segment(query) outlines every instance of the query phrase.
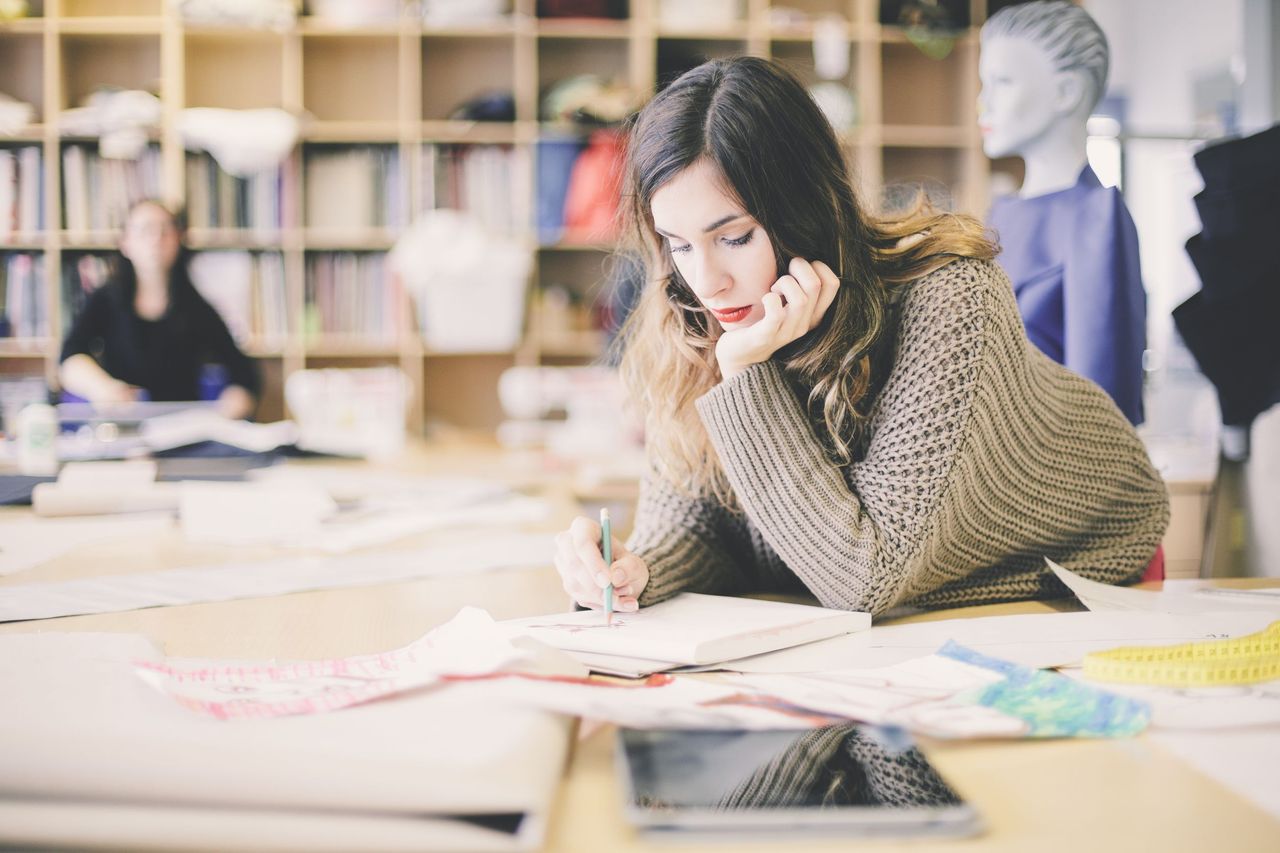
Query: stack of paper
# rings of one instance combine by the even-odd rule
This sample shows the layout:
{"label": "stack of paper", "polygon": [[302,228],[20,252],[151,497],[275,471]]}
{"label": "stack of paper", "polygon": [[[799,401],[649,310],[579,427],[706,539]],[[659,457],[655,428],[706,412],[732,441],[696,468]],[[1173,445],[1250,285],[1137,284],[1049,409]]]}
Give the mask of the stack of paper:
{"label": "stack of paper", "polygon": [[193,840],[210,849],[403,850],[415,849],[510,850],[538,847],[568,745],[568,722],[545,712],[495,704],[453,690],[417,692],[332,713],[226,722],[191,712],[135,675],[138,663],[162,666],[164,661],[142,636],[50,633],[0,637],[0,681],[15,688],[0,693],[0,841],[17,847],[110,845],[126,849],[190,846]]}

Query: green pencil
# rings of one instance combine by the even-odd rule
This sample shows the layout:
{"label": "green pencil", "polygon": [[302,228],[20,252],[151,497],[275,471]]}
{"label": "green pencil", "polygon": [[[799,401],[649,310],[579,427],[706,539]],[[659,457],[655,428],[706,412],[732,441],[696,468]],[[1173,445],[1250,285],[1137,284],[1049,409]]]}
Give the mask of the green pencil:
{"label": "green pencil", "polygon": [[602,530],[602,554],[606,569],[606,575],[610,579],[604,591],[604,609],[606,617],[606,625],[611,624],[613,611],[613,586],[611,578],[611,528],[609,510],[603,507],[600,511],[600,522]]}

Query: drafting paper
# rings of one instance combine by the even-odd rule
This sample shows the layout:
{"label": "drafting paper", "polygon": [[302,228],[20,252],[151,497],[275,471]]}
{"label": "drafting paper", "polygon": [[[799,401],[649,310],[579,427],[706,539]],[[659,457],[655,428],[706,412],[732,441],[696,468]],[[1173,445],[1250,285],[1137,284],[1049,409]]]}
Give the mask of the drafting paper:
{"label": "drafting paper", "polygon": [[528,655],[504,637],[486,611],[466,606],[451,620],[403,648],[372,654],[297,663],[197,661],[171,658],[158,662],[143,660],[135,665],[138,676],[191,711],[222,720],[244,720],[329,712],[431,686],[438,686],[445,675],[477,675],[495,672]]}
{"label": "drafting paper", "polygon": [[[197,824],[211,833],[197,837],[206,848],[282,845],[299,850],[299,839],[314,838],[302,818],[308,814],[346,840],[362,825],[371,831],[370,842],[352,845],[357,849],[387,848],[394,837],[436,847],[424,838],[417,820],[491,814],[545,814],[557,787],[568,745],[568,723],[543,712],[485,701],[477,694],[454,690],[418,692],[333,713],[228,723],[190,713],[134,675],[135,660],[161,661],[156,649],[138,635],[48,632],[0,637],[0,756],[0,840],[29,841],[35,816],[99,809],[97,844],[152,829],[166,832],[169,845],[190,844],[193,837],[164,816],[208,808],[233,816],[237,822],[225,827],[227,846],[212,820]],[[59,827],[45,824],[45,837],[82,838],[75,826]],[[115,807],[149,821],[136,826],[108,819]],[[254,840],[245,830],[256,827],[268,834]],[[532,843],[512,837],[507,849]]]}
{"label": "drafting paper", "polygon": [[524,619],[505,623],[523,629],[533,637],[561,649],[670,661],[681,664],[706,664],[782,648],[868,628],[871,616],[866,613],[834,610],[811,606],[743,598],[685,593],[633,613],[615,613],[609,625],[600,611],[585,611]]}
{"label": "drafting paper", "polygon": [[1046,558],[1046,562],[1055,575],[1091,610],[1140,610],[1169,613],[1205,613],[1219,611],[1265,609],[1280,616],[1280,599],[1267,596],[1225,595],[1200,591],[1192,593],[1155,591],[1110,585],[1088,579],[1068,570]]}
{"label": "drafting paper", "polygon": [[65,582],[16,585],[0,587],[0,622],[36,619],[278,595],[308,590],[374,585],[431,576],[470,573],[501,569],[545,567],[550,548],[546,534],[507,533],[477,537],[468,542],[400,552],[333,557],[302,557],[246,563],[204,566],[90,578]]}
{"label": "drafting paper", "polygon": [[935,652],[950,640],[982,653],[1033,668],[1078,664],[1086,653],[1127,645],[1156,645],[1245,635],[1265,628],[1274,618],[1272,614],[1250,610],[1230,612],[1179,614],[1127,611],[1027,614],[933,621],[874,627],[870,630],[725,663],[716,668],[752,673],[804,673],[845,668],[885,666]]}
{"label": "drafting paper", "polygon": [[[0,520],[0,576],[32,568],[87,544],[116,539],[145,540],[172,530],[174,523],[171,513],[147,513],[124,518],[54,519],[13,516]],[[10,597],[13,587],[0,588],[0,605]]]}

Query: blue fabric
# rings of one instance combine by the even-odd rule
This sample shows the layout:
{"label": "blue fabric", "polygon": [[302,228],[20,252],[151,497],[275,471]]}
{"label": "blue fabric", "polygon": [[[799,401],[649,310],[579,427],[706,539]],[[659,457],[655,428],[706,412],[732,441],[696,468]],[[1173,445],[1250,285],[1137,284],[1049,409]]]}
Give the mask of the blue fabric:
{"label": "blue fabric", "polygon": [[1011,279],[1029,339],[1049,357],[1103,387],[1133,424],[1142,423],[1142,355],[1146,345],[1146,294],[1142,285],[1136,228],[1118,189],[1103,187],[1087,164],[1074,187],[1032,198],[1000,197],[994,201],[987,223],[997,232],[1002,250],[997,260]]}

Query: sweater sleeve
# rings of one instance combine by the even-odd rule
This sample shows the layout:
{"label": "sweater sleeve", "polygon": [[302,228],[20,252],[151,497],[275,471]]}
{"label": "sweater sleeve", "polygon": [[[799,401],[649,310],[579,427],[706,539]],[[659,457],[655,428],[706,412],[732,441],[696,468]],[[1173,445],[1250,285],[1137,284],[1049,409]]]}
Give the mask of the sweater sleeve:
{"label": "sweater sleeve", "polygon": [[227,370],[229,384],[242,387],[255,397],[260,396],[261,380],[256,363],[239,349],[221,315],[209,303],[204,303],[200,308],[202,332],[210,359],[216,363],[222,364]]}
{"label": "sweater sleeve", "polygon": [[651,605],[683,591],[730,595],[745,592],[752,587],[754,576],[750,554],[742,540],[745,533],[732,530],[733,524],[728,512],[713,497],[687,496],[652,470],[642,481],[633,532],[627,543],[629,550],[644,559],[650,572],[650,579],[639,599],[641,606]]}
{"label": "sweater sleeve", "polygon": [[64,362],[73,355],[84,354],[95,358],[93,350],[94,340],[100,340],[106,334],[110,321],[111,306],[109,295],[104,288],[100,288],[88,296],[82,309],[75,318],[63,344],[59,361]]}
{"label": "sweater sleeve", "polygon": [[925,577],[932,562],[918,558],[937,522],[949,475],[965,441],[984,342],[984,288],[975,285],[977,264],[952,264],[965,269],[927,277],[914,286],[923,290],[902,314],[894,365],[872,413],[872,437],[864,457],[846,471],[830,460],[816,438],[806,413],[774,362],[761,363],[720,384],[697,401],[697,407],[728,478],[748,518],[787,567],[825,606],[881,613],[906,598],[944,583],[947,577]]}

